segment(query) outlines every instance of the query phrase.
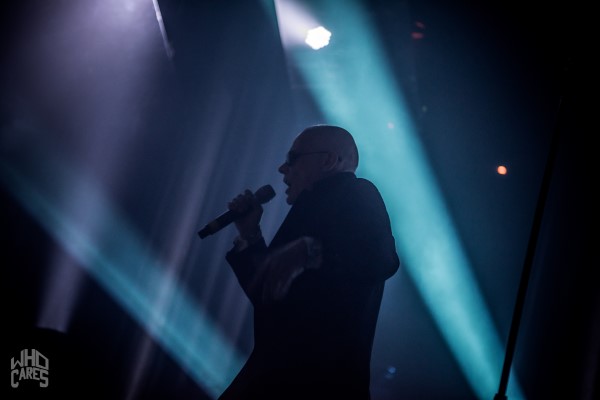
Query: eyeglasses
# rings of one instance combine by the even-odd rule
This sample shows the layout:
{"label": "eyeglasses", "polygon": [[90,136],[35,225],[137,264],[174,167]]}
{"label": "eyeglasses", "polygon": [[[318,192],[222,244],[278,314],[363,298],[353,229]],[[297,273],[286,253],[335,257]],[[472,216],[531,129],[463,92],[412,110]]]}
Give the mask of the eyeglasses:
{"label": "eyeglasses", "polygon": [[291,151],[287,153],[285,162],[288,166],[292,166],[301,156],[315,154],[321,154],[330,153],[327,151],[319,151],[311,152],[297,153]]}

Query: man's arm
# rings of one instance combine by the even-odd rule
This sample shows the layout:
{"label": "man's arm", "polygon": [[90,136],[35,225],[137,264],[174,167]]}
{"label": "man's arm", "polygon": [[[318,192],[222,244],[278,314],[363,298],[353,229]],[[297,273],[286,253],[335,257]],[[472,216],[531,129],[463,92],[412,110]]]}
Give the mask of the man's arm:
{"label": "man's arm", "polygon": [[264,263],[267,253],[267,247],[262,236],[259,241],[249,245],[240,251],[235,247],[226,254],[226,258],[237,278],[240,285],[254,306],[262,299],[262,286],[263,276],[265,272]]}
{"label": "man's arm", "polygon": [[260,228],[260,222],[263,211],[262,206],[250,190],[246,190],[234,198],[228,205],[229,209],[245,216],[234,221],[239,234],[234,241],[234,247],[226,255],[226,259],[231,266],[239,282],[246,294],[254,305],[260,297],[260,292],[262,284],[262,277],[264,273],[264,261],[267,251],[267,247]]}

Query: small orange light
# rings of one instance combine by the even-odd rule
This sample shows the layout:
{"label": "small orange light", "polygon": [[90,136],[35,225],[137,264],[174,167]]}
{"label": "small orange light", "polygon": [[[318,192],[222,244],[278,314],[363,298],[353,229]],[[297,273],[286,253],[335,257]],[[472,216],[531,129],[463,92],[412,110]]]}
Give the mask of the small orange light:
{"label": "small orange light", "polygon": [[507,168],[505,166],[501,165],[497,167],[497,173],[501,175],[506,175],[507,173]]}

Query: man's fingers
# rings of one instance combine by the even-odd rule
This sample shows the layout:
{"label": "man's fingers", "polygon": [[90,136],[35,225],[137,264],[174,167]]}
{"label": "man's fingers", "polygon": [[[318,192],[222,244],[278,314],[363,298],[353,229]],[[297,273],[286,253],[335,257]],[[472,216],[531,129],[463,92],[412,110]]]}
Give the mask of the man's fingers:
{"label": "man's fingers", "polygon": [[244,192],[235,197],[232,201],[228,203],[228,207],[230,210],[242,213],[247,211],[254,207],[256,202],[255,196],[253,194],[250,190],[246,189]]}

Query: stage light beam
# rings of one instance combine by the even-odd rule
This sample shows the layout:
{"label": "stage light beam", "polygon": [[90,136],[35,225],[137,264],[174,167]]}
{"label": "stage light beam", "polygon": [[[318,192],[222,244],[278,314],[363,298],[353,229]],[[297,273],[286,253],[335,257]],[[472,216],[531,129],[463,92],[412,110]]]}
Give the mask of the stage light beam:
{"label": "stage light beam", "polygon": [[[329,123],[338,124],[348,128],[354,135],[361,152],[361,165],[358,172],[376,183],[386,200],[390,214],[399,252],[411,277],[428,307],[439,329],[477,397],[483,400],[493,398],[500,377],[503,357],[503,346],[472,272],[470,264],[418,135],[405,101],[365,11],[356,0],[345,2],[343,7],[332,1],[319,2],[319,15],[331,15],[330,24],[336,27],[336,35],[353,46],[344,48],[347,57],[342,65],[333,56],[323,52],[321,68],[314,68],[312,57],[287,44],[282,38],[291,15],[277,12],[282,41],[290,62],[300,70],[312,95]],[[524,399],[515,375],[510,381],[509,390],[511,399]]]}
{"label": "stage light beam", "polygon": [[[177,281],[170,268],[162,263],[150,250],[140,234],[127,222],[127,218],[114,207],[94,178],[50,154],[43,159],[37,158],[39,165],[35,168],[28,168],[0,159],[0,182],[58,243],[78,261],[86,270],[182,367],[208,394],[217,397],[233,378],[243,363],[243,357],[224,339],[213,321]],[[86,198],[93,203],[87,205],[94,210],[94,218],[82,219],[62,202],[62,187],[77,186],[86,193]],[[52,186],[44,182],[47,176],[52,176]]]}

